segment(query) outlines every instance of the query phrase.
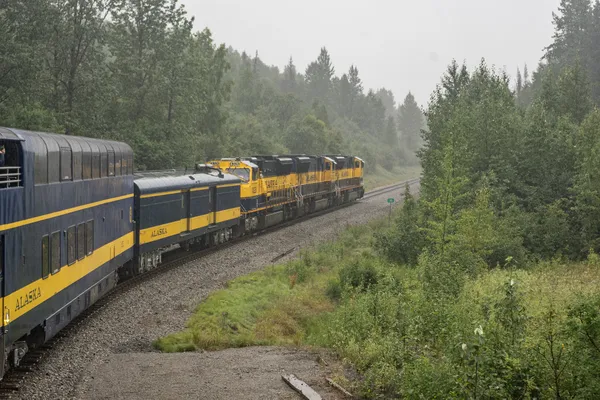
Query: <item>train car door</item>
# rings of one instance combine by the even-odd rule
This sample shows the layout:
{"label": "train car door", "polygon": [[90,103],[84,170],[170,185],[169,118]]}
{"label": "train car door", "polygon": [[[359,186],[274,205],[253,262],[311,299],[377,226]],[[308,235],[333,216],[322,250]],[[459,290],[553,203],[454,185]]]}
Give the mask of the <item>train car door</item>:
{"label": "train car door", "polygon": [[182,230],[189,232],[191,229],[191,225],[190,227],[191,222],[190,207],[190,192],[189,190],[182,193],[182,203],[181,214],[182,212],[181,219],[186,221],[183,227],[184,229]]}
{"label": "train car door", "polygon": [[187,230],[190,231],[192,230],[192,219],[194,216],[192,211],[191,200],[191,191],[186,192],[187,210]]}
{"label": "train car door", "polygon": [[211,186],[213,187],[209,187],[209,222],[208,220],[209,225],[213,225],[216,224],[216,213],[217,209],[216,204],[217,204],[216,191],[216,186]]}

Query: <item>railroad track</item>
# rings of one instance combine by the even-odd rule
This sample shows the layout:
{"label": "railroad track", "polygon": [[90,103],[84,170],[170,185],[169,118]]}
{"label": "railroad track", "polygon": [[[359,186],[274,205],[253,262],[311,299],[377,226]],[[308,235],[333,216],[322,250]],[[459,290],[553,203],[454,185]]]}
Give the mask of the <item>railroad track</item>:
{"label": "railroad track", "polygon": [[[310,219],[318,217],[336,210],[350,206],[355,203],[347,203],[314,213],[247,235],[237,238],[219,246],[206,249],[196,250],[192,247],[187,252],[182,249],[175,250],[163,256],[163,264],[147,273],[122,281],[110,292],[86,310],[59,332],[49,341],[43,345],[27,353],[18,367],[11,369],[0,383],[0,399],[11,399],[17,397],[21,388],[25,386],[28,375],[33,372],[47,357],[52,349],[58,346],[63,339],[73,334],[90,318],[133,288],[152,278],[184,265],[215,252],[220,251],[258,236],[273,232]],[[417,178],[373,190],[366,193],[362,199],[366,199],[402,188],[407,184],[412,185],[420,180]],[[273,263],[292,253],[296,248],[294,247],[285,251],[272,259]]]}
{"label": "railroad track", "polygon": [[421,178],[415,178],[406,181],[379,188],[370,191],[364,194],[363,200],[364,199],[370,198],[381,194],[393,191],[399,189],[403,189],[408,184],[409,186],[414,184],[418,182]]}

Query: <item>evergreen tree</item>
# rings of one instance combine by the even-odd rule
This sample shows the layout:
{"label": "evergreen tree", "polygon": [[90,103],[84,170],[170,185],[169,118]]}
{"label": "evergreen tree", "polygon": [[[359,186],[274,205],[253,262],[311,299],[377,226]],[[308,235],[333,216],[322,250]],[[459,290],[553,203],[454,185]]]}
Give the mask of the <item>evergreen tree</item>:
{"label": "evergreen tree", "polygon": [[348,81],[350,86],[350,99],[349,104],[350,110],[352,110],[363,94],[363,88],[362,81],[359,76],[359,72],[357,66],[351,65],[349,69],[348,77]]}
{"label": "evergreen tree", "polygon": [[519,68],[517,68],[516,81],[516,92],[517,98],[521,93],[521,92],[523,89],[523,76],[522,78],[521,72]]}
{"label": "evergreen tree", "polygon": [[387,118],[387,124],[385,134],[385,142],[389,145],[390,149],[396,150],[397,152],[398,146],[398,136],[396,126],[395,119],[391,116]]}
{"label": "evergreen tree", "polygon": [[338,105],[339,103],[338,109],[339,113],[345,117],[351,116],[352,106],[352,91],[348,77],[346,74],[343,74],[340,80],[339,85],[338,94],[339,98]]}
{"label": "evergreen tree", "polygon": [[234,91],[232,96],[235,107],[240,111],[246,113],[251,113],[255,111],[258,105],[256,95],[257,76],[254,72],[252,65],[248,59],[242,62],[239,74],[236,80],[236,84],[233,89]]}
{"label": "evergreen tree", "polygon": [[381,101],[385,108],[386,112],[386,117],[390,117],[395,118],[396,116],[396,106],[393,92],[384,88],[380,88],[376,93],[376,95]]}
{"label": "evergreen tree", "polygon": [[565,68],[562,72],[558,84],[558,94],[560,97],[560,102],[559,106],[562,113],[569,116],[575,123],[580,124],[585,118],[592,108],[589,85],[586,72],[576,60],[575,65]]}
{"label": "evergreen tree", "polygon": [[295,92],[297,87],[296,78],[297,73],[296,68],[293,62],[292,57],[290,57],[288,64],[285,66],[283,75],[282,84],[282,91],[285,93],[291,93]]}
{"label": "evergreen tree", "polygon": [[351,65],[349,69],[348,78],[352,91],[352,96],[357,96],[363,93],[363,90],[362,81],[359,76],[359,72],[357,67],[353,65]]}
{"label": "evergreen tree", "polygon": [[[576,58],[585,56],[584,51],[587,49],[588,43],[587,33],[590,28],[590,15],[591,7],[590,0],[561,0],[558,14],[553,13],[553,23],[555,28],[555,32],[553,36],[553,43],[548,47],[546,56],[553,61],[558,62],[561,67],[567,65],[572,60]],[[587,66],[587,61],[583,63]]]}
{"label": "evergreen tree", "polygon": [[600,112],[596,108],[582,124],[579,132],[577,142],[577,156],[578,170],[574,187],[574,191],[576,198],[574,209],[577,215],[578,227],[577,231],[581,236],[580,251],[585,255],[590,248],[596,253],[600,251]]}
{"label": "evergreen tree", "polygon": [[420,146],[420,133],[424,123],[423,115],[415,100],[414,96],[409,92],[405,98],[403,103],[398,110],[398,125],[401,135],[403,144],[408,149],[415,152]]}
{"label": "evergreen tree", "polygon": [[331,61],[330,56],[326,48],[323,47],[316,61],[312,62],[306,69],[305,77],[311,97],[322,100],[326,100],[331,89],[332,79],[334,76],[335,71]]}

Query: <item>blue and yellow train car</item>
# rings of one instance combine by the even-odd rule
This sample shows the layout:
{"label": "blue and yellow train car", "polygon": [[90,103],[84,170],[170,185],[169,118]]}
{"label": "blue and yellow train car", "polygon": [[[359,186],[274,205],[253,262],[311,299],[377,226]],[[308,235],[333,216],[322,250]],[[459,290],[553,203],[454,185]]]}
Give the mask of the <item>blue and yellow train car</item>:
{"label": "blue and yellow train car", "polygon": [[[115,285],[117,280],[116,269],[132,257],[134,240],[132,219],[133,205],[133,152],[127,144],[116,142],[0,128],[0,145],[6,148],[5,164],[0,169],[0,287],[3,313],[0,345],[8,363],[16,365],[28,350],[46,341]],[[5,363],[0,361],[0,368],[4,369]]]}
{"label": "blue and yellow train car", "polygon": [[128,272],[134,275],[142,273],[154,268],[160,264],[164,253],[179,246],[186,248],[192,245],[210,246],[226,242],[236,235],[240,222],[240,179],[236,176],[219,172],[212,175],[208,169],[204,172],[186,176],[146,177],[135,180],[135,200],[136,240],[138,244],[135,255]]}

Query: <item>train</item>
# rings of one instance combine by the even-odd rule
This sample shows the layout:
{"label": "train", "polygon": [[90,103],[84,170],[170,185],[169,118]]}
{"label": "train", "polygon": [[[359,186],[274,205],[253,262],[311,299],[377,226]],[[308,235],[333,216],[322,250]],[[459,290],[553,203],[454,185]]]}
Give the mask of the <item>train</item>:
{"label": "train", "polygon": [[130,146],[121,142],[0,127],[0,145],[6,149],[4,165],[0,166],[0,296],[3,313],[0,335],[0,377],[19,364],[27,353],[47,342],[85,310],[112,291],[120,280],[143,274],[159,266],[165,254],[175,249],[205,248],[221,245],[233,239],[312,213],[363,198],[364,161],[357,156],[291,154],[222,158],[195,165],[190,173],[134,173],[134,153]]}

